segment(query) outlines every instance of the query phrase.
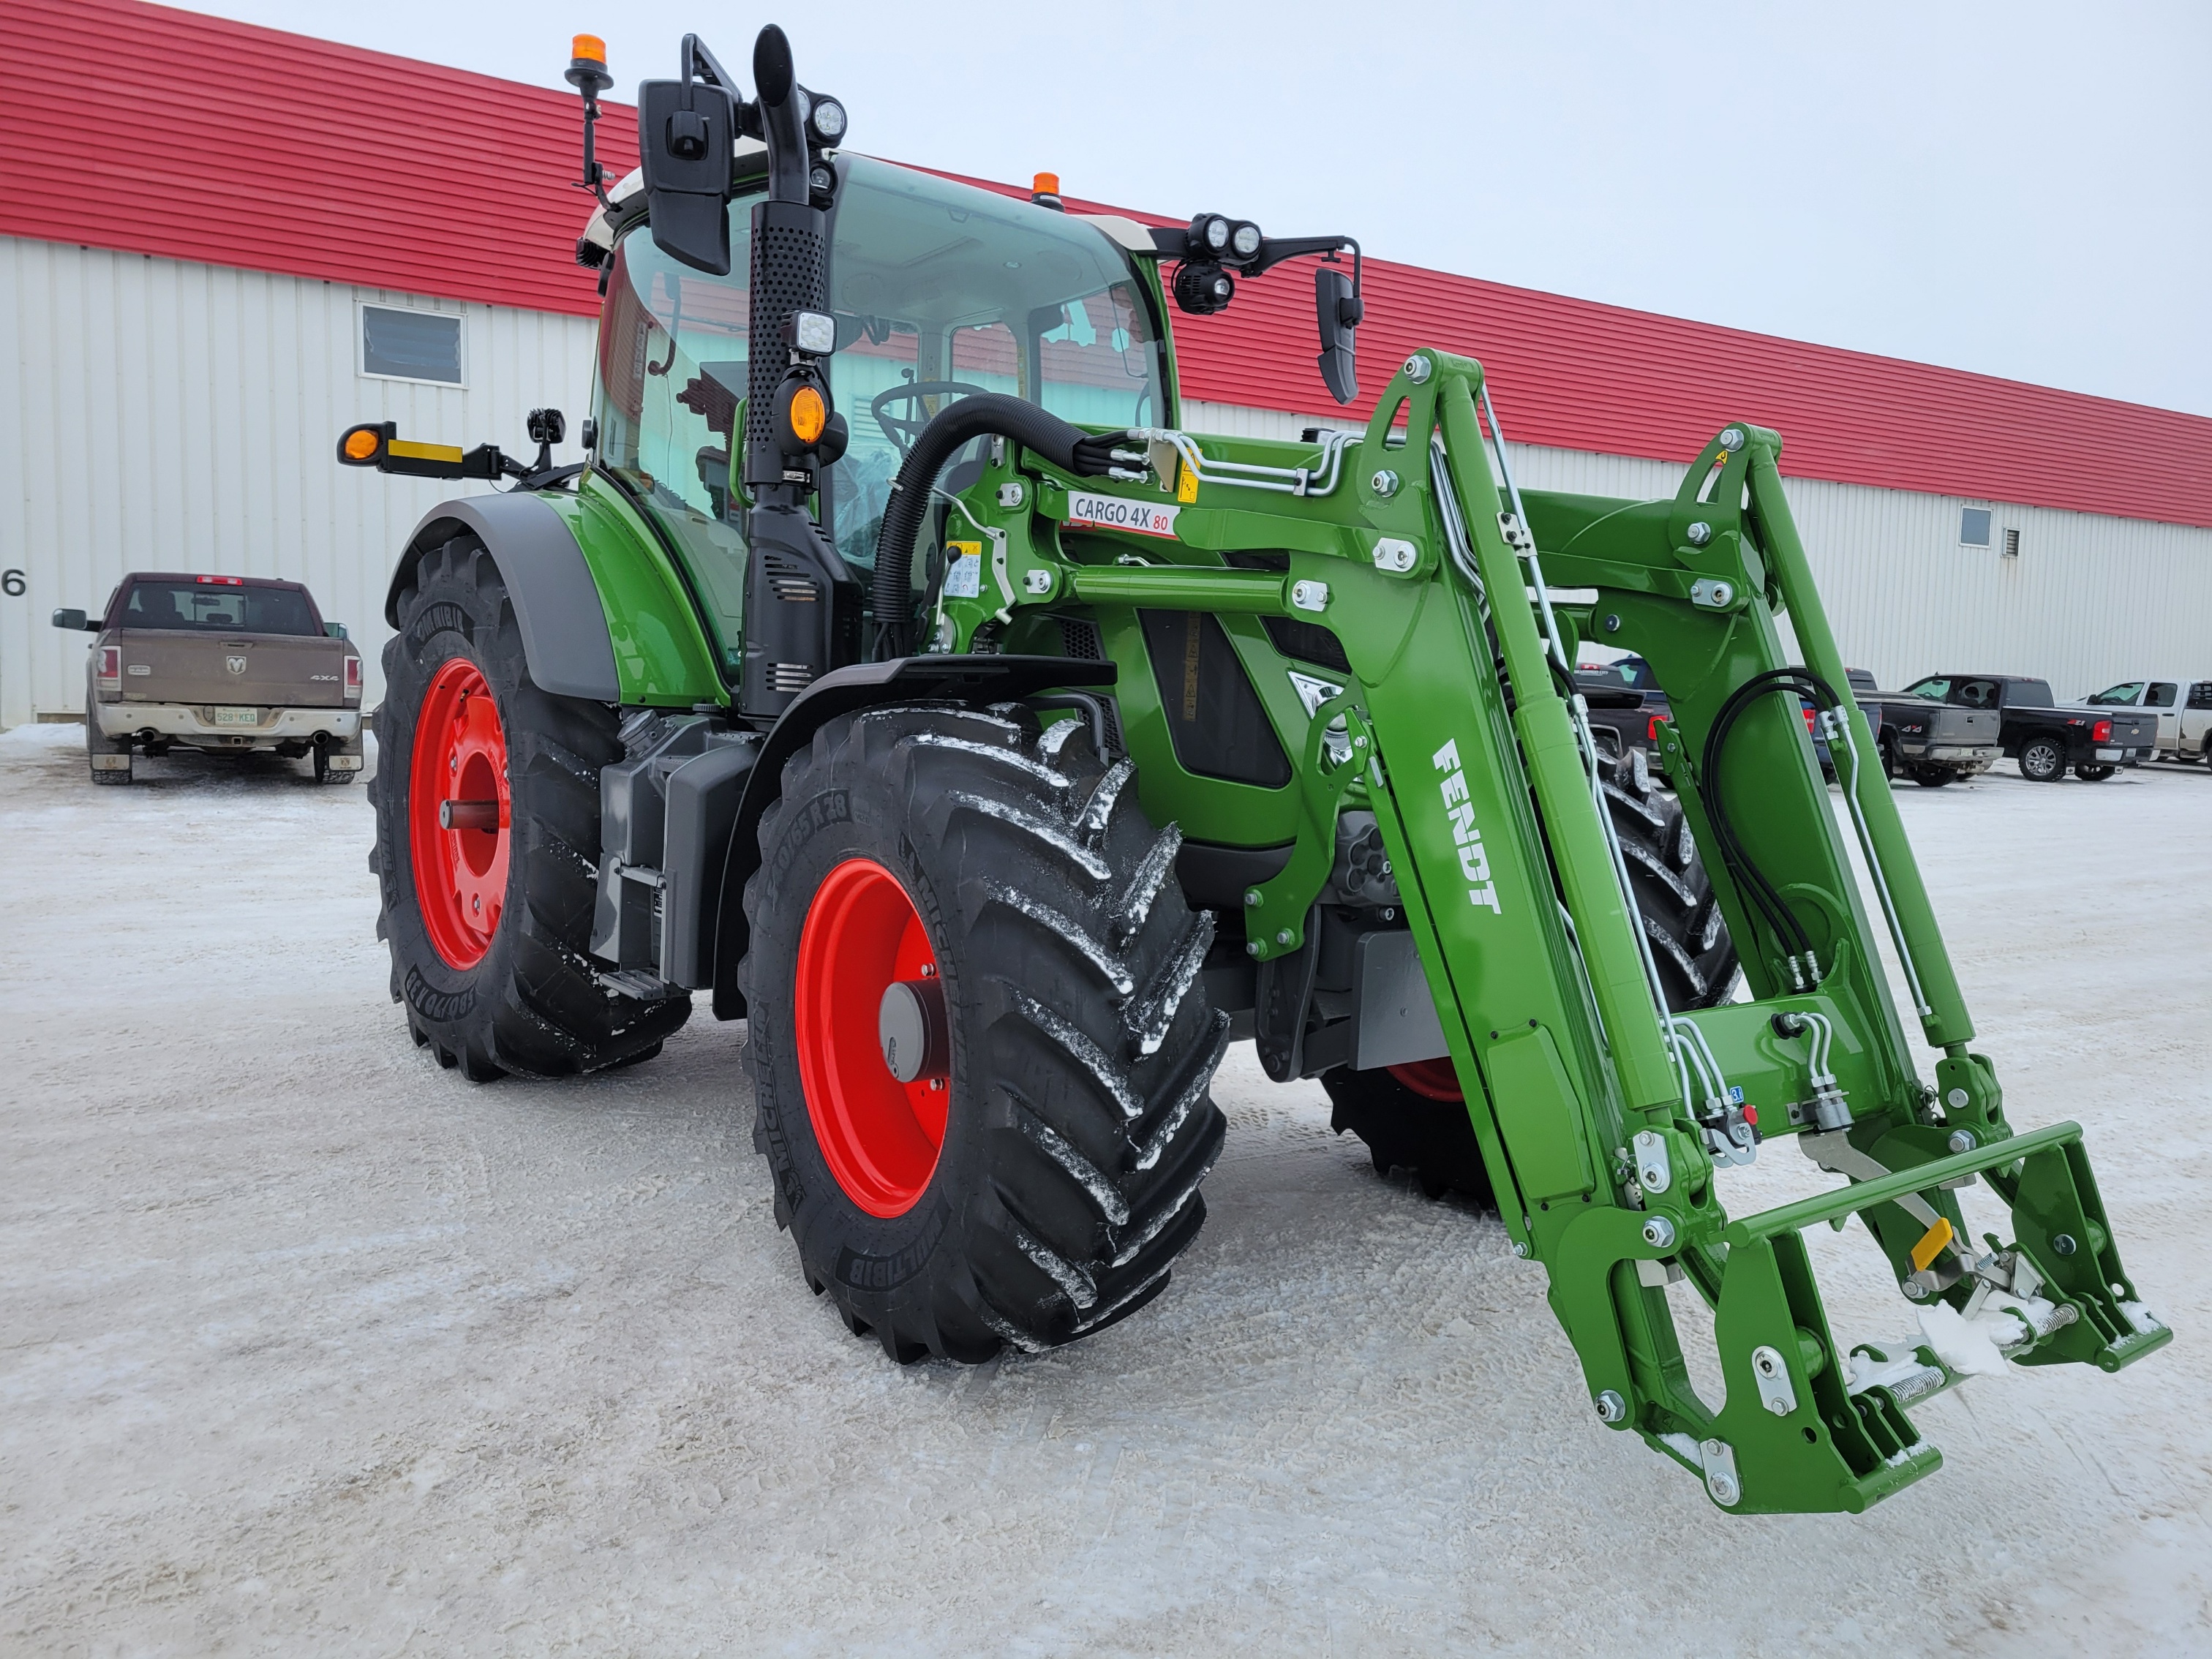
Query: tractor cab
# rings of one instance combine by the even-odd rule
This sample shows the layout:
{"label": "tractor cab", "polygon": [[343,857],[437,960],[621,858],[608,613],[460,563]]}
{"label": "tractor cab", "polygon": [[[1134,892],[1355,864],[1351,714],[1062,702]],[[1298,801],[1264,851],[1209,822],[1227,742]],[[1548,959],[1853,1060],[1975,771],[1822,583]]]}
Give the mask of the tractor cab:
{"label": "tractor cab", "polygon": [[[1164,426],[1176,419],[1159,289],[1150,271],[1100,222],[865,156],[838,157],[829,215],[827,295],[836,343],[826,360],[830,401],[848,421],[848,447],[823,473],[812,504],[823,533],[863,583],[874,569],[876,544],[893,479],[919,433],[942,408],[975,392],[1014,395],[1071,422],[1115,428]],[[763,178],[730,202],[731,274],[718,276],[693,269],[655,245],[640,195],[617,198],[618,210],[607,275],[592,394],[597,463],[678,545],[712,612],[726,659],[742,645],[747,493],[733,464],[739,406],[747,397],[751,219],[766,188]],[[986,440],[975,439],[939,476],[938,490],[956,495],[975,481]]]}

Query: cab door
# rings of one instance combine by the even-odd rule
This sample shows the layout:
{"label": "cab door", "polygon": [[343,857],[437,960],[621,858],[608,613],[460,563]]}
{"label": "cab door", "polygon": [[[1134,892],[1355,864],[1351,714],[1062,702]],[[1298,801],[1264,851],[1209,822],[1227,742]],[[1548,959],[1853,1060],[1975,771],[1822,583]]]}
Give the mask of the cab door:
{"label": "cab door", "polygon": [[2181,733],[2180,685],[2173,682],[2152,681],[2147,685],[2142,704],[2145,710],[2156,714],[2158,724],[2155,748],[2158,752],[2172,752],[2179,747]]}

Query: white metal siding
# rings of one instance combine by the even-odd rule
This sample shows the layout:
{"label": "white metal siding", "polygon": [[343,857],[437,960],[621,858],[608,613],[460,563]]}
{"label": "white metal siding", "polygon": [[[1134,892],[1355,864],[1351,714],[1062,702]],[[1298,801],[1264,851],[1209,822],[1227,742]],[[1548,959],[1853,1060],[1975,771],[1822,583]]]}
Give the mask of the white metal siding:
{"label": "white metal siding", "polygon": [[[404,537],[422,514],[459,487],[338,467],[334,458],[337,433],[359,420],[395,420],[405,437],[465,446],[489,441],[524,456],[526,410],[549,404],[568,413],[571,439],[560,459],[581,459],[573,440],[587,406],[592,320],[0,236],[0,318],[15,336],[0,352],[0,409],[11,416],[0,439],[0,567],[25,571],[27,592],[0,599],[0,725],[82,708],[84,637],[49,627],[53,607],[99,608],[125,571],[160,568],[304,580],[329,619],[347,623],[367,658],[368,703],[380,697],[384,587]],[[357,305],[362,300],[463,314],[466,389],[365,377],[357,373]]]}
{"label": "white metal siding", "polygon": [[[1850,665],[1868,669],[1888,689],[1934,672],[2005,672],[2046,678],[2062,699],[2075,697],[2166,663],[2212,677],[2212,530],[1823,481],[1789,479],[1785,488],[1838,644]],[[1508,457],[1522,487],[1639,499],[1673,495],[1685,471],[1680,464],[1508,443]],[[1182,414],[1191,429],[1231,435],[1294,439],[1305,426],[1347,424],[1344,420],[1190,401]],[[1970,503],[1993,508],[1990,547],[1959,546],[1960,510]],[[2020,556],[2002,556],[2006,529],[2020,531]]]}

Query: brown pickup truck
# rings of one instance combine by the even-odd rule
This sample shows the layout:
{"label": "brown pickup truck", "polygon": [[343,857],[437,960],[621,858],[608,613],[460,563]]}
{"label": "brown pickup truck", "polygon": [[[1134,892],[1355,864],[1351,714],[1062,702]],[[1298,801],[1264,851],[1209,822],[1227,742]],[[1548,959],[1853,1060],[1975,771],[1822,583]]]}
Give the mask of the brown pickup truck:
{"label": "brown pickup truck", "polygon": [[350,783],[362,769],[362,661],[340,624],[325,624],[307,588],[296,583],[260,578],[170,573],[134,573],[123,578],[100,617],[67,608],[52,613],[53,626],[98,635],[87,654],[86,732],[92,780],[101,784],[130,783],[134,750],[157,757],[177,746],[216,754],[261,750],[311,761],[319,782]]}

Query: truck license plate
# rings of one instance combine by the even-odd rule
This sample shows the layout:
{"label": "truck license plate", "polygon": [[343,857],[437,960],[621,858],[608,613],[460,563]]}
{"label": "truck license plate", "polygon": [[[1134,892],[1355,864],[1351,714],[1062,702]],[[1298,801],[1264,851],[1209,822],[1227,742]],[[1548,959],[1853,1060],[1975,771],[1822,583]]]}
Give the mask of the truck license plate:
{"label": "truck license plate", "polygon": [[260,710],[255,708],[216,707],[212,710],[212,724],[221,726],[258,726],[260,723]]}

